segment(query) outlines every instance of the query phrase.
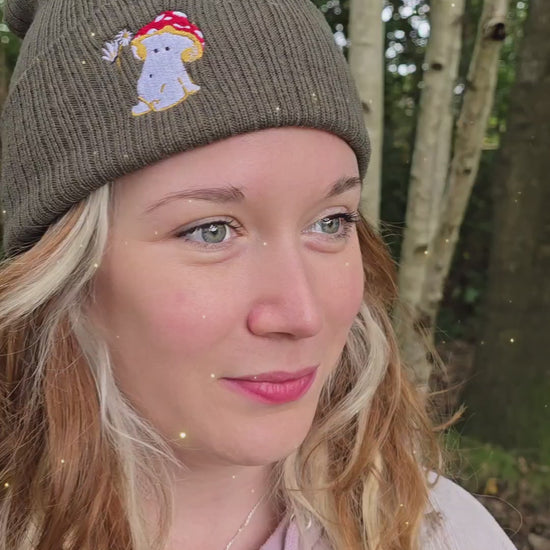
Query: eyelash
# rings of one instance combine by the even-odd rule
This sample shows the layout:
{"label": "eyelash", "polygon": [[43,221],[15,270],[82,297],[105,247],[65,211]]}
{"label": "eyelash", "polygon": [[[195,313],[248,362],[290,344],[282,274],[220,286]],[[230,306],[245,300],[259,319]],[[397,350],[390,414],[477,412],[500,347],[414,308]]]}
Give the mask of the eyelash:
{"label": "eyelash", "polygon": [[[175,234],[175,238],[180,238],[202,248],[217,248],[225,242],[215,243],[203,243],[186,239],[185,236],[193,233],[203,228],[207,228],[213,225],[227,225],[238,233],[243,226],[234,222],[221,219],[210,221],[206,223],[191,227]],[[343,226],[341,232],[337,234],[327,234],[330,239],[338,240],[348,238],[351,232],[352,226],[357,224],[360,220],[360,215],[358,210],[351,212],[344,212],[324,217],[317,221],[313,225],[322,221],[337,219],[343,220]]]}

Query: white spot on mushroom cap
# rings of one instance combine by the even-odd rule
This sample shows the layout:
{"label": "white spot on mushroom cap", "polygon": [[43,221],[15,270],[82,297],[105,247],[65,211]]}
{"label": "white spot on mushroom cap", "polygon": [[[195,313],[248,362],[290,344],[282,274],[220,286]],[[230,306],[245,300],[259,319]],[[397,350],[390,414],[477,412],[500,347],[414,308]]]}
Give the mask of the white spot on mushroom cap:
{"label": "white spot on mushroom cap", "polygon": [[182,28],[186,28],[187,27],[183,27],[181,24],[177,23],[174,23],[173,26],[179,28],[184,29]]}
{"label": "white spot on mushroom cap", "polygon": [[167,16],[166,15],[165,20],[172,20],[173,18],[174,17]]}
{"label": "white spot on mushroom cap", "polygon": [[201,31],[197,30],[196,32],[196,36],[197,35],[202,38],[203,37],[203,33]]}
{"label": "white spot on mushroom cap", "polygon": [[160,15],[156,17],[154,21],[157,22],[161,21],[164,17],[163,15]]}
{"label": "white spot on mushroom cap", "polygon": [[175,11],[171,12],[175,15],[182,17],[188,18],[187,17],[187,15],[185,13],[177,11]]}
{"label": "white spot on mushroom cap", "polygon": [[157,32],[157,29],[152,29],[154,28],[150,29],[149,30],[147,33],[148,34],[153,34]]}

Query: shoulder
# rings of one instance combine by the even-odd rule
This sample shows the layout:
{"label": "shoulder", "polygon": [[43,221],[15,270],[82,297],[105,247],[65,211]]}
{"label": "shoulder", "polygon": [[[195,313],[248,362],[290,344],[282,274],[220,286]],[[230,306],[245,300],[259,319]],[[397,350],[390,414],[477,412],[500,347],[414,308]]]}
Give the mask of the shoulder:
{"label": "shoulder", "polygon": [[[430,508],[421,531],[421,549],[426,550],[502,550],[516,550],[514,546],[506,534],[486,508],[468,492],[448,478],[440,476],[437,482],[430,491]],[[430,471],[429,481],[433,482],[436,478],[436,474]]]}

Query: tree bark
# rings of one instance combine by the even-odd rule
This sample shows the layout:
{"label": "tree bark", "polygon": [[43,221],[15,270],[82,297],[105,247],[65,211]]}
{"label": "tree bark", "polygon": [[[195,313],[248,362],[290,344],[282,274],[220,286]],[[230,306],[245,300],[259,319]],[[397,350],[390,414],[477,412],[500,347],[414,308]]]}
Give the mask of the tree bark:
{"label": "tree bark", "polygon": [[360,209],[362,213],[373,226],[377,228],[379,221],[383,135],[384,77],[384,24],[381,16],[384,5],[384,0],[352,0],[350,7],[349,24],[350,47],[349,56],[350,67],[358,88],[363,107],[364,117],[371,143],[371,156],[368,172],[363,183],[363,189]]}
{"label": "tree bark", "polygon": [[[414,152],[412,160],[404,239],[401,253],[399,277],[400,298],[406,309],[399,310],[396,314],[395,324],[405,360],[412,366],[426,364],[426,352],[413,319],[406,311],[414,311],[418,308],[426,275],[427,253],[430,241],[435,233],[439,210],[445,187],[449,163],[454,121],[453,104],[453,91],[457,75],[460,56],[464,0],[437,0],[431,3],[431,32],[426,54],[427,69],[424,74]],[[427,374],[419,376],[423,382],[427,381]]]}
{"label": "tree bark", "polygon": [[550,186],[547,181],[550,170],[550,156],[548,150],[550,142],[550,43],[547,38],[550,25],[550,3],[546,0],[529,0],[529,12],[519,58],[516,80],[511,92],[507,129],[493,174],[495,207],[493,240],[490,259],[489,283],[485,305],[484,333],[477,350],[473,377],[466,390],[465,401],[469,409],[476,410],[476,415],[469,418],[464,428],[465,432],[509,448],[521,449],[546,464],[550,463],[550,361],[547,351],[550,322]]}
{"label": "tree bark", "polygon": [[476,179],[486,128],[493,103],[497,80],[499,56],[505,35],[508,0],[485,0],[468,78],[468,84],[460,116],[458,121],[454,155],[451,163],[448,185],[441,208],[438,226],[433,242],[427,251],[427,274],[422,292],[419,310],[420,321],[432,332],[442,297],[444,284],[448,274],[459,233],[473,185]]}

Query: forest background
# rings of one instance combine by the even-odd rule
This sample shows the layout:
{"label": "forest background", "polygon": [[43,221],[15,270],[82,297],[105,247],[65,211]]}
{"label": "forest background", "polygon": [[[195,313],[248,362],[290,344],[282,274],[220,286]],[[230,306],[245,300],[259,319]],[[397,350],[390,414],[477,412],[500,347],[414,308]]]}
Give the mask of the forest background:
{"label": "forest background", "polygon": [[[400,294],[409,316],[396,315],[396,323],[412,375],[431,392],[439,413],[448,416],[465,405],[463,417],[443,434],[455,480],[473,493],[493,514],[520,550],[550,550],[550,364],[546,347],[550,321],[550,187],[550,81],[550,1],[543,0],[314,0],[325,16],[357,79],[373,146],[373,159],[367,175],[363,211],[379,228],[401,268],[399,275]],[[5,99],[21,42],[0,22],[0,107]],[[441,365],[418,344],[420,334],[432,342],[443,361]],[[448,266],[441,259],[448,256]]]}

